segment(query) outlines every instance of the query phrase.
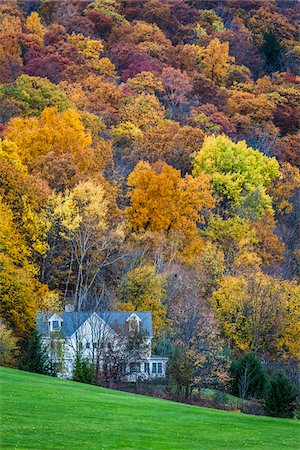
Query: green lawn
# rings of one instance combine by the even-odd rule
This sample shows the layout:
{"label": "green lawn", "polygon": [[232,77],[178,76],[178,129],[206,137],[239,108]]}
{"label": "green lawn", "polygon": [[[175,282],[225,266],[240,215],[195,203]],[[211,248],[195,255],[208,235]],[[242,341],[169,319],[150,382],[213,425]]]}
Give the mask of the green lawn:
{"label": "green lawn", "polygon": [[241,449],[299,449],[299,425],[296,421],[246,415],[197,407],[125,393],[5,368],[0,368],[1,384],[1,449],[117,449],[121,448],[134,449],[193,449],[228,449],[232,450]]}

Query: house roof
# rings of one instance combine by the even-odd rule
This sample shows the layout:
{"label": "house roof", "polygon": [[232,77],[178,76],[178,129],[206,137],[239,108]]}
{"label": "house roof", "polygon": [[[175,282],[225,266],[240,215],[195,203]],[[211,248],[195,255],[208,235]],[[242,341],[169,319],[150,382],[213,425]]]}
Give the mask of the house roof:
{"label": "house roof", "polygon": [[[95,311],[91,312],[64,312],[58,316],[62,318],[62,334],[64,338],[70,337],[79,327],[95,313],[105,321],[112,329],[125,326],[127,320],[132,314],[136,314],[140,319],[140,330],[146,332],[151,337],[153,336],[152,321],[152,316],[151,312],[108,312]],[[41,335],[43,337],[49,337],[50,332],[49,327],[49,320],[53,313],[54,312],[37,312],[36,317],[36,326],[37,330]]]}

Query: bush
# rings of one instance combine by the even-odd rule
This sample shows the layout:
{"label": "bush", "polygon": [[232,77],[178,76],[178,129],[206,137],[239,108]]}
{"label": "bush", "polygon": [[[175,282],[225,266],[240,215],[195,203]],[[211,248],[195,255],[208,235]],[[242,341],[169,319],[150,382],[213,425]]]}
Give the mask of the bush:
{"label": "bush", "polygon": [[278,372],[274,377],[270,379],[266,389],[265,396],[265,409],[267,414],[271,416],[278,417],[287,418],[292,417],[296,407],[296,390],[294,387],[284,375]]}
{"label": "bush", "polygon": [[266,373],[264,369],[261,364],[260,360],[252,354],[247,354],[243,356],[238,360],[232,363],[230,371],[233,379],[232,384],[232,394],[238,396],[243,399],[254,397],[258,398],[262,398],[264,393],[264,389],[266,384]]}

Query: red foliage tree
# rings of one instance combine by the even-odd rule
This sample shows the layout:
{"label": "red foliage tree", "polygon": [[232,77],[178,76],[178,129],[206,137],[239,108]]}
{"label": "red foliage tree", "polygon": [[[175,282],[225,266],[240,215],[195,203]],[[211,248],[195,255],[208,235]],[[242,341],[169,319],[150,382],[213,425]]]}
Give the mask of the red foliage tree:
{"label": "red foliage tree", "polygon": [[24,69],[27,74],[31,76],[35,76],[44,77],[48,78],[51,82],[55,83],[59,83],[64,77],[65,70],[74,63],[67,58],[57,54],[50,54],[38,56],[29,60]]}

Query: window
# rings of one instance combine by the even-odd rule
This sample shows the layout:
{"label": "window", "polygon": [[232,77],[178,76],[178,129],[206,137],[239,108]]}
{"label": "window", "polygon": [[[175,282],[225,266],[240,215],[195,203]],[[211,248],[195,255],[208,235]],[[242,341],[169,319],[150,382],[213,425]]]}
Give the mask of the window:
{"label": "window", "polygon": [[157,373],[157,364],[156,363],[152,363],[152,373],[156,373],[155,374]]}
{"label": "window", "polygon": [[139,317],[134,314],[127,319],[129,333],[130,331],[132,334],[137,333],[139,332],[139,328],[140,324],[139,325],[140,320]]}
{"label": "window", "polygon": [[112,350],[112,345],[109,341],[107,344],[107,350],[110,351]]}
{"label": "window", "polygon": [[52,320],[52,331],[56,331],[60,329],[60,325],[58,320]]}
{"label": "window", "polygon": [[86,348],[89,349],[90,349],[90,342],[86,342]]}
{"label": "window", "polygon": [[149,375],[150,371],[150,367],[149,363],[144,363],[144,372],[148,373]]}
{"label": "window", "polygon": [[93,349],[97,349],[97,347],[98,347],[96,342],[93,342]]}
{"label": "window", "polygon": [[162,363],[158,363],[157,366],[159,375],[160,374],[162,374]]}
{"label": "window", "polygon": [[130,363],[130,373],[135,373],[140,372],[140,363],[132,362],[134,363]]}

